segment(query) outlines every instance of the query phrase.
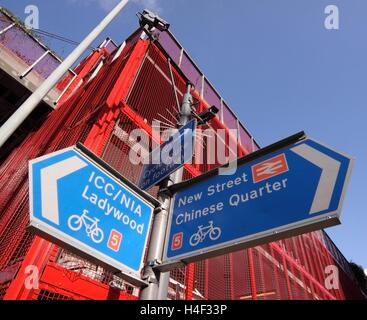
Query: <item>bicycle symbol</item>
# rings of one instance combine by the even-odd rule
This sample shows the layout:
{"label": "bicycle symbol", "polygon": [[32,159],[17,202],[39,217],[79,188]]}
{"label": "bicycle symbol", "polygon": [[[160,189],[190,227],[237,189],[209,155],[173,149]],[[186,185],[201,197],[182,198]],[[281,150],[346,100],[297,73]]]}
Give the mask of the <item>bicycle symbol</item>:
{"label": "bicycle symbol", "polygon": [[68,225],[71,230],[75,231],[79,231],[82,227],[83,225],[85,226],[85,230],[89,238],[90,237],[95,243],[99,243],[102,242],[104,235],[102,229],[98,227],[98,223],[100,220],[96,218],[92,218],[87,215],[88,214],[88,210],[84,210],[82,215],[80,216],[76,214],[69,217],[68,221]]}
{"label": "bicycle symbol", "polygon": [[221,229],[218,227],[214,227],[213,225],[213,221],[209,221],[209,225],[204,227],[201,224],[198,228],[198,231],[191,236],[189,241],[191,246],[195,246],[204,241],[207,235],[209,235],[209,238],[213,241],[217,240],[220,236],[221,234]]}

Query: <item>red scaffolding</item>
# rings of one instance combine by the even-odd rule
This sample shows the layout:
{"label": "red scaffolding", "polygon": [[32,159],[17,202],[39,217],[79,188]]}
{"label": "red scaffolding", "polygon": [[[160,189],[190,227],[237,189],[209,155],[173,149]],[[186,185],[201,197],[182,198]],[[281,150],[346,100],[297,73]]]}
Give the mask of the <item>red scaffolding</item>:
{"label": "red scaffolding", "polygon": [[[47,299],[137,299],[140,290],[100,267],[26,231],[29,218],[28,195],[28,160],[81,142],[132,182],[138,182],[141,166],[132,165],[128,158],[130,147],[127,136],[133,129],[140,128],[152,135],[152,123],[154,119],[164,122],[174,121],[176,103],[169,70],[169,56],[174,62],[173,73],[180,103],[189,77],[183,72],[184,66],[192,61],[182,49],[175,57],[164,49],[164,42],[172,44],[176,41],[169,33],[161,33],[162,44],[143,36],[139,29],[122,46],[111,53],[103,48],[95,51],[77,67],[77,78],[62,99],[63,103],[51,113],[41,128],[30,134],[23,143],[9,154],[0,167],[0,269],[0,299]],[[206,260],[172,271],[169,287],[169,299],[353,299],[363,298],[348,263],[324,231],[319,231]],[[193,67],[191,73],[200,75],[193,91],[197,112],[203,111],[217,99],[204,88],[211,88],[210,83]],[[241,125],[219,97],[220,116],[211,121],[213,129],[230,129]],[[256,149],[256,143],[242,126],[239,139],[226,131],[226,140],[235,138],[238,155],[243,156]],[[219,164],[194,164],[184,165],[184,179],[188,179],[214,168]],[[330,289],[325,285],[326,269],[330,265],[336,265],[339,271],[339,289]],[[37,266],[40,275],[38,288],[27,289],[24,284],[28,274],[25,269],[30,265]],[[103,65],[96,75],[94,72],[101,61]],[[150,193],[155,196],[158,188],[151,188]]]}

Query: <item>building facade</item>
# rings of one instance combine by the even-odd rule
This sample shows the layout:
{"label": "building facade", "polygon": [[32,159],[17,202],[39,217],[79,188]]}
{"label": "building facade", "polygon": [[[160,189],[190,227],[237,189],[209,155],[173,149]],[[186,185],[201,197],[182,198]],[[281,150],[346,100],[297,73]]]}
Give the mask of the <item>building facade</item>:
{"label": "building facade", "polygon": [[[118,47],[109,38],[65,76],[44,101],[47,110],[37,123],[30,122],[21,135],[12,138],[10,144],[3,149],[0,170],[0,299],[68,300],[77,299],[138,299],[140,290],[99,266],[78,256],[27,231],[29,221],[28,172],[28,160],[77,144],[79,141],[132,182],[137,183],[142,167],[131,164],[128,155],[131,146],[128,137],[131,131],[138,128],[143,129],[153,139],[152,121],[157,120],[168,126],[175,123],[177,115],[175,91],[181,104],[188,82],[193,85],[194,109],[198,114],[214,104],[220,111],[210,123],[211,130],[225,129],[225,141],[235,140],[236,155],[243,156],[257,150],[259,145],[180,44],[170,32],[147,32],[140,28]],[[190,264],[185,267],[171,271],[168,299],[236,299],[240,300],[263,299],[364,299],[347,261],[324,231],[318,231]],[[0,27],[0,50],[9,56],[1,55],[1,98],[0,102],[1,118],[3,123],[35,87],[27,87],[21,81],[28,84],[35,79],[42,81],[58,64],[47,61],[49,56],[58,61],[52,52],[19,26],[13,24],[11,16],[1,12]],[[209,164],[205,160],[203,164],[185,164],[183,177],[186,181],[216,167],[219,163]],[[329,266],[336,266],[339,278],[338,287],[327,282]],[[6,85],[23,87],[24,93],[19,89],[13,90],[22,95],[16,103],[9,97],[10,88],[2,90]],[[19,34],[36,48],[43,48],[43,52],[27,48],[10,33]],[[29,284],[29,266],[36,267],[39,282]],[[148,190],[153,196],[157,196],[158,186]],[[233,136],[227,129],[237,129],[237,136]],[[5,64],[11,61],[9,57],[17,61],[5,68]],[[19,64],[24,64],[24,68],[14,71]]]}

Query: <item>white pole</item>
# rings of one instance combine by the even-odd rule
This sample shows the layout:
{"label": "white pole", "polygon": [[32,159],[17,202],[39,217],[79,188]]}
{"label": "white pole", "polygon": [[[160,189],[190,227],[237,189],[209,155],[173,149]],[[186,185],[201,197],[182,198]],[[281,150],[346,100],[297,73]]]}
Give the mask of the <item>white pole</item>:
{"label": "white pole", "polygon": [[73,51],[53,72],[33,93],[0,128],[0,148],[17,129],[48,93],[58,82],[62,77],[73,65],[84,52],[110,23],[122,10],[128,2],[128,0],[122,0],[100,23]]}
{"label": "white pole", "polygon": [[[175,183],[182,181],[183,167],[173,173],[167,178],[162,183],[160,191],[158,193],[158,201],[160,201],[162,210],[156,214],[154,219],[148,251],[147,260],[148,263],[145,268],[145,274],[144,275],[148,280],[149,285],[141,290],[140,300],[166,300],[167,296],[170,276],[169,272],[162,273],[159,271],[155,272],[152,267],[157,263],[155,262],[162,260],[165,239],[169,212],[172,199],[170,195],[161,191]],[[188,122],[191,114],[192,96],[190,92],[192,85],[188,84],[186,93],[184,96],[180,111],[179,125],[183,126]]]}

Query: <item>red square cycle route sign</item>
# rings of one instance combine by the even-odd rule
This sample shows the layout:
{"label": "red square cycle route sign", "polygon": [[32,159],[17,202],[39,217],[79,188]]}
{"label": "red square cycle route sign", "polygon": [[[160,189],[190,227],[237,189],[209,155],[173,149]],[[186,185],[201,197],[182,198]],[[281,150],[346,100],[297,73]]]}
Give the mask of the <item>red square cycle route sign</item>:
{"label": "red square cycle route sign", "polygon": [[177,250],[181,248],[183,243],[183,232],[179,232],[181,233],[178,233],[173,236],[172,245],[172,250]]}
{"label": "red square cycle route sign", "polygon": [[120,246],[122,238],[122,234],[114,229],[112,229],[110,235],[107,246],[111,249],[117,252],[118,251],[119,251]]}

